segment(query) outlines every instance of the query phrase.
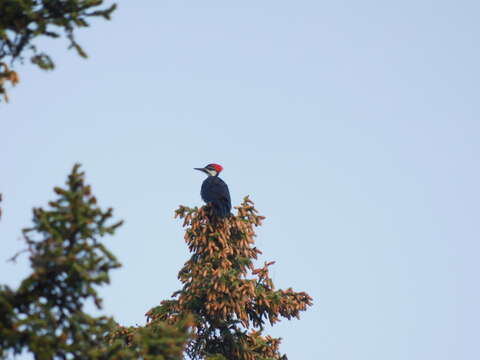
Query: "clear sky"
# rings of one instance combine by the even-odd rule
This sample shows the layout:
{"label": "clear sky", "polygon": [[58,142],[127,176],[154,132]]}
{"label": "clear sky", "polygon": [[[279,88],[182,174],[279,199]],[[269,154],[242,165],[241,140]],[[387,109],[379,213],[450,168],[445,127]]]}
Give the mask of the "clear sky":
{"label": "clear sky", "polygon": [[276,260],[272,273],[276,286],[309,292],[315,305],[298,320],[284,321],[269,332],[284,339],[281,349],[292,359],[391,360],[467,360],[480,358],[479,221],[480,92],[479,1],[249,1],[122,1],[111,22],[97,22],[78,36],[91,58],[84,62],[59,41],[46,42],[58,63],[55,72],[45,73],[26,65],[19,68],[22,83],[10,93],[11,103],[0,105],[0,192],[4,193],[3,218],[0,224],[0,282],[15,286],[29,272],[26,256],[15,265],[3,261],[21,248],[20,229],[31,224],[31,209],[53,199],[52,186],[63,184],[74,162],[81,162],[101,206],[113,206],[117,217],[127,220],[116,236],[105,241],[125,266],[114,272],[111,286],[102,289],[106,312],[125,325],[144,324],[144,313],[181,287],[175,275],[188,257],[180,221],[172,219],[177,205],[201,206],[199,191],[204,176],[192,169],[216,161],[224,166],[223,178],[229,185],[234,205],[248,194],[267,218],[258,235],[258,246],[264,253],[260,261]]}

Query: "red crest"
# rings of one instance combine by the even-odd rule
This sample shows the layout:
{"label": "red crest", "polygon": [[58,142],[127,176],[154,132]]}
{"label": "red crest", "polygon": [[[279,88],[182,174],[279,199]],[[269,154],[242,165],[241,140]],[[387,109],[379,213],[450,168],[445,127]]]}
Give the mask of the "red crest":
{"label": "red crest", "polygon": [[217,171],[215,172],[220,173],[223,169],[223,167],[222,166],[218,164],[213,163],[206,166],[208,167],[212,167]]}

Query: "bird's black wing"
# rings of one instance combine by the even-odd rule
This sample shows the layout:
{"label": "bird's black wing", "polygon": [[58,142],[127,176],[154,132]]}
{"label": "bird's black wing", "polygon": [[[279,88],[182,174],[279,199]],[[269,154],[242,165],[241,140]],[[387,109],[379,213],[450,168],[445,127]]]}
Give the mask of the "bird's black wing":
{"label": "bird's black wing", "polygon": [[217,177],[210,176],[203,182],[201,190],[201,194],[202,198],[205,202],[210,203],[214,206],[214,208],[218,215],[222,216],[226,216],[230,213],[231,209],[231,202],[229,190],[227,185],[221,178]]}

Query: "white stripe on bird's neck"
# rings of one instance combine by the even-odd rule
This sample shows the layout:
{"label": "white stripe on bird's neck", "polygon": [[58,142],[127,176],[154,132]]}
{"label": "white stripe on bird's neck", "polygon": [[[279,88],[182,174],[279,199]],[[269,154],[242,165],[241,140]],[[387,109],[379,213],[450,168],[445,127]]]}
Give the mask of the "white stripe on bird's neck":
{"label": "white stripe on bird's neck", "polygon": [[217,175],[217,171],[216,171],[212,169],[205,169],[210,176],[215,176]]}

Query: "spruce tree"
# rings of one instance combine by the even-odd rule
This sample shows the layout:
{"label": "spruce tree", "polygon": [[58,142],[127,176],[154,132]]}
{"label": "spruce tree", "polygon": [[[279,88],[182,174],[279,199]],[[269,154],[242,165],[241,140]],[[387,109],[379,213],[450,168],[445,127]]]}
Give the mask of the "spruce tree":
{"label": "spruce tree", "polygon": [[103,210],[96,206],[96,199],[91,193],[91,187],[84,184],[83,173],[79,172],[79,167],[75,166],[67,182],[67,188],[56,187],[57,200],[49,202],[49,209],[36,208],[33,212],[33,227],[23,230],[33,274],[24,279],[16,291],[4,286],[0,290],[0,349],[0,355],[5,356],[8,349],[18,354],[24,349],[34,354],[36,359],[99,358],[102,339],[115,325],[111,319],[106,317],[92,317],[84,312],[84,303],[92,299],[97,308],[101,308],[101,300],[97,292],[97,286],[109,283],[109,273],[112,269],[119,268],[120,264],[101,242],[100,238],[107,234],[113,234],[122,222],[111,222],[113,209]]}
{"label": "spruce tree", "polygon": [[173,299],[164,301],[147,313],[148,319],[147,327],[154,326],[158,321],[176,324],[188,317],[191,322],[191,336],[186,348],[186,353],[191,360],[204,359],[253,360],[284,359],[279,350],[280,339],[263,334],[265,323],[275,324],[283,317],[289,319],[299,317],[300,312],[306,310],[312,303],[311,297],[304,292],[295,292],[290,288],[286,290],[276,289],[269,275],[269,267],[275,262],[267,262],[261,267],[255,268],[254,263],[261,251],[254,246],[255,233],[254,228],[261,225],[264,217],[259,215],[252,202],[247,196],[240,206],[236,207],[237,213],[223,220],[215,219],[208,205],[199,209],[182,206],[176,211],[176,216],[183,219],[183,226],[186,227],[185,240],[192,255],[180,271],[178,276],[183,285],[182,289],[173,294]]}
{"label": "spruce tree", "polygon": [[[136,336],[137,344],[135,348],[129,347],[119,332],[119,325],[111,318],[104,316],[94,317],[85,312],[85,303],[91,300],[99,310],[102,306],[102,301],[97,291],[98,287],[110,283],[110,271],[120,267],[120,263],[104,244],[102,238],[106,235],[112,235],[123,222],[112,221],[113,213],[111,208],[104,210],[99,207],[89,185],[85,184],[83,173],[76,164],[69,176],[65,188],[55,187],[57,198],[50,202],[48,209],[38,208],[33,210],[33,226],[23,231],[31,264],[32,272],[15,290],[7,286],[0,286],[0,359],[10,358],[10,355],[31,352],[36,360],[66,359],[150,359],[154,360],[169,359],[181,360],[187,336],[187,329],[184,324],[173,326],[162,324],[140,331]],[[112,340],[112,334],[118,335]]]}

